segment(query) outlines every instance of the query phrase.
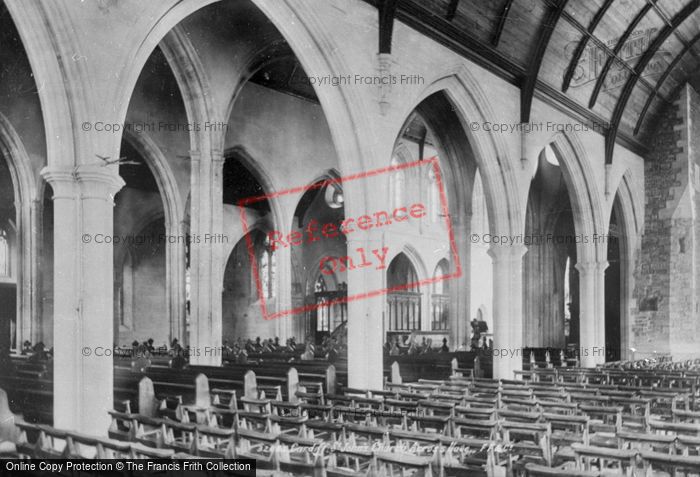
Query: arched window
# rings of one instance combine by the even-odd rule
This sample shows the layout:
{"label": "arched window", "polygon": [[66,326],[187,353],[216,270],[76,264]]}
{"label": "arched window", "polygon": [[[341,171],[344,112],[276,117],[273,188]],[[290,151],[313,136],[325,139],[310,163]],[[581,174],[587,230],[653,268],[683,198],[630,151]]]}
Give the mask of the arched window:
{"label": "arched window", "polygon": [[270,243],[269,236],[266,235],[263,244],[260,260],[260,276],[263,294],[264,298],[269,299],[274,297],[277,295],[276,282],[277,264],[276,259],[276,255]]}
{"label": "arched window", "polygon": [[7,233],[4,229],[0,229],[0,276],[9,277],[10,275],[10,252],[9,241]]}
{"label": "arched window", "polygon": [[[404,199],[406,184],[406,169],[397,169],[390,172],[390,190],[392,206],[394,208],[405,206]],[[391,167],[398,167],[403,163],[395,155],[391,162]]]}
{"label": "arched window", "polygon": [[448,275],[449,265],[446,259],[442,259],[438,264],[434,272],[433,278],[434,278],[431,300],[432,315],[431,330],[445,330],[449,329],[449,291],[448,282],[444,277]]}

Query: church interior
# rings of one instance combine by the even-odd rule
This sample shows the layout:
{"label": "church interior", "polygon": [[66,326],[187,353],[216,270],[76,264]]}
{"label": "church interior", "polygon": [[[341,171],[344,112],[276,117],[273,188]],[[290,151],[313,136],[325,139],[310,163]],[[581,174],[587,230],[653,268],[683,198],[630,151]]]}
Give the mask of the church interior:
{"label": "church interior", "polygon": [[700,1],[696,0],[229,0],[0,0],[0,457],[4,459],[253,459],[259,476],[499,476],[700,475]]}

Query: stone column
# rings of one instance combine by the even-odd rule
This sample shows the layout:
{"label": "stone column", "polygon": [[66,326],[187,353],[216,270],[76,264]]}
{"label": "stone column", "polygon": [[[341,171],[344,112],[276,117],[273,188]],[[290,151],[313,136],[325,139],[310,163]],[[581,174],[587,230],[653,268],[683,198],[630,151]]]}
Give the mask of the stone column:
{"label": "stone column", "polygon": [[185,333],[186,329],[185,316],[185,299],[186,295],[185,284],[185,243],[180,239],[185,237],[185,231],[182,222],[171,223],[171,219],[166,216],[166,234],[171,238],[166,245],[166,297],[170,322],[170,340],[177,338],[181,345],[184,345],[186,341]]}
{"label": "stone column", "polygon": [[223,155],[221,151],[211,151],[207,153],[192,153],[191,186],[191,260],[190,265],[191,287],[190,339],[189,344],[192,348],[190,360],[192,364],[205,365],[221,365],[222,329],[222,312],[223,248],[216,238],[223,234]]}
{"label": "stone column", "polygon": [[82,165],[77,168],[45,168],[41,173],[53,188],[54,224],[54,427],[106,435],[110,420],[107,412],[113,405],[113,357],[108,352],[113,346],[113,245],[104,242],[103,237],[111,237],[113,233],[113,217],[114,195],[125,184],[116,172],[103,167]]}
{"label": "stone column", "polygon": [[[431,284],[427,284],[427,285],[420,287],[421,299],[421,316],[420,331],[430,331],[432,328],[432,291],[433,289]],[[425,278],[419,277],[419,282]],[[424,277],[429,279],[430,277]]]}
{"label": "stone column", "polygon": [[526,250],[525,246],[520,245],[510,246],[492,245],[488,252],[493,260],[493,334],[494,338],[493,351],[493,377],[497,379],[514,379],[513,370],[522,370],[523,360],[522,348],[523,338],[522,287],[522,259]]}
{"label": "stone column", "polygon": [[[599,347],[606,348],[605,319],[605,272],[609,265],[607,260],[597,262],[596,267],[595,295],[596,317],[596,340]],[[602,352],[602,357],[599,349],[598,352],[594,353],[598,363],[605,363],[605,351]],[[621,343],[615,343],[613,346],[619,347]],[[620,325],[622,325],[622,316],[620,316]]]}
{"label": "stone column", "polygon": [[[349,387],[367,389],[383,389],[383,315],[385,311],[386,295],[379,292],[385,287],[384,274],[387,270],[378,270],[373,267],[348,269],[348,297],[361,296],[348,302],[348,375]],[[380,248],[382,241],[375,238],[366,240],[352,239],[350,234],[347,245],[348,253],[352,254],[357,248],[362,247],[369,250]]]}
{"label": "stone column", "polygon": [[580,336],[579,349],[582,367],[592,367],[605,362],[605,330],[604,321],[605,317],[604,310],[604,271],[607,266],[607,262],[603,263],[592,261],[585,261],[576,263],[576,268],[579,272],[580,302]]}
{"label": "stone column", "polygon": [[[469,214],[465,222],[454,221],[452,225],[462,273],[459,277],[448,279],[446,284],[449,288],[450,298],[450,350],[457,350],[463,343],[467,343],[470,318],[470,304],[471,298],[470,294],[471,246],[470,242],[471,220],[471,214]],[[457,269],[456,257],[451,257],[449,274],[455,273]]]}
{"label": "stone column", "polygon": [[[275,252],[277,255],[277,275],[278,285],[277,310],[269,309],[268,313],[284,310],[292,310],[292,304],[291,247],[280,247]],[[276,319],[276,336],[280,338],[280,343],[284,344],[288,338],[294,336],[293,324],[297,321],[301,321],[302,314],[298,315],[287,315]]]}

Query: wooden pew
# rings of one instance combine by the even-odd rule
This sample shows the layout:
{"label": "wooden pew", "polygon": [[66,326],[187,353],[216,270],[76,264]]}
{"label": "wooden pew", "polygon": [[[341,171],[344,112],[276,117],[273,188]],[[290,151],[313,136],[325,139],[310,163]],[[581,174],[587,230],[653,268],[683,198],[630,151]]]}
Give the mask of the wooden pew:
{"label": "wooden pew", "polygon": [[7,393],[8,400],[11,411],[17,414],[22,414],[25,421],[47,424],[53,424],[53,379],[49,377],[5,376],[0,376],[0,388],[4,389]]}
{"label": "wooden pew", "polygon": [[256,376],[256,382],[258,390],[272,390],[278,386],[282,386],[283,397],[294,396],[298,390],[299,377],[297,371],[289,372],[293,368],[289,365],[278,367],[268,367],[256,365],[244,364],[237,364],[220,367],[212,366],[190,366],[187,370],[207,375],[212,386],[223,387],[217,380],[228,380],[235,379],[239,380],[244,376],[247,371],[253,371]]}
{"label": "wooden pew", "polygon": [[[481,376],[486,370],[480,363],[483,357],[474,352],[453,352],[449,353],[432,353],[413,355],[384,356],[384,367],[385,375],[394,378],[392,374],[392,367],[395,362],[399,365],[402,382],[416,382],[420,379],[429,376],[434,379],[446,379],[455,373],[455,369],[465,373],[473,373],[473,376]],[[457,359],[457,368],[453,363],[453,359]]]}

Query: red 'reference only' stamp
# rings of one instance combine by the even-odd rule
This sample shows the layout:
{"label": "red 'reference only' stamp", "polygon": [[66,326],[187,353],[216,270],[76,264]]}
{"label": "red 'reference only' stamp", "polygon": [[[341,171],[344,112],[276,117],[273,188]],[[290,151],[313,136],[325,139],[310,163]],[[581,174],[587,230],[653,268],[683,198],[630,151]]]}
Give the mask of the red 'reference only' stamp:
{"label": "red 'reference only' stamp", "polygon": [[[238,203],[242,225],[263,318],[267,320],[304,313],[315,309],[396,292],[411,290],[461,276],[462,269],[457,248],[445,190],[437,157],[385,167],[342,177],[323,180],[309,185],[291,188],[267,194],[241,199]],[[437,188],[439,215],[444,219],[448,245],[451,255],[452,271],[443,275],[420,278],[412,282],[350,295],[320,304],[311,304],[270,312],[259,272],[259,265],[249,227],[246,207],[259,202],[268,201],[290,194],[303,194],[310,190],[323,189],[330,186],[342,188],[343,184],[353,181],[375,179],[379,176],[400,173],[416,168],[430,168]],[[312,218],[301,230],[287,231],[272,230],[266,233],[268,242],[273,251],[282,248],[297,248],[312,245],[324,240],[334,240],[341,236],[356,237],[373,229],[385,229],[423,220],[429,213],[420,196],[414,200],[406,198],[394,206],[335,221],[321,222]],[[389,257],[394,256],[387,245],[354,248],[347,251],[346,255],[326,255],[321,258],[318,267],[321,275],[329,275],[357,269],[371,267],[385,273],[389,266]]]}

